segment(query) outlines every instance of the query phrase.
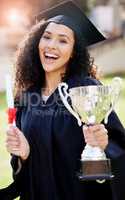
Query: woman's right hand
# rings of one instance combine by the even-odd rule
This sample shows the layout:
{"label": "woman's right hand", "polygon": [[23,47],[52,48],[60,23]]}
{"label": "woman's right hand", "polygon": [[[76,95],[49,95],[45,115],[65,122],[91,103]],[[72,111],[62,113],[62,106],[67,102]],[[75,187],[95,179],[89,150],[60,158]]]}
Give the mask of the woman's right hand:
{"label": "woman's right hand", "polygon": [[6,147],[8,152],[17,156],[19,156],[22,160],[26,160],[28,157],[30,153],[30,147],[28,142],[25,136],[24,135],[18,128],[11,125],[8,128],[7,132]]}

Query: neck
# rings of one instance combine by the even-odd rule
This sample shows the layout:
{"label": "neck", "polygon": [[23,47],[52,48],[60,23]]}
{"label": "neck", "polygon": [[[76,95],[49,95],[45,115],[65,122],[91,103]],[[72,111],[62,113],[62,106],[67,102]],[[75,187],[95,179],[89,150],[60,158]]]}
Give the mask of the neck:
{"label": "neck", "polygon": [[61,72],[57,73],[59,72],[55,72],[51,73],[45,73],[45,81],[46,79],[45,83],[45,87],[43,91],[43,92],[45,95],[49,95],[54,92],[54,91],[57,87],[60,82],[61,82],[62,76],[62,74],[65,72],[59,73]]}

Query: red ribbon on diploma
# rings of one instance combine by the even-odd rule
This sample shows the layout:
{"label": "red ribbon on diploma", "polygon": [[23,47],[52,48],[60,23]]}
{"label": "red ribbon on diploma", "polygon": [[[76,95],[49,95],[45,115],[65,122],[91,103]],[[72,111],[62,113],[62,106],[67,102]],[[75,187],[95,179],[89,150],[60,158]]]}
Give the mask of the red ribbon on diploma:
{"label": "red ribbon on diploma", "polygon": [[9,124],[13,124],[13,123],[16,119],[16,113],[17,109],[15,108],[8,108],[7,112],[8,116],[8,122]]}

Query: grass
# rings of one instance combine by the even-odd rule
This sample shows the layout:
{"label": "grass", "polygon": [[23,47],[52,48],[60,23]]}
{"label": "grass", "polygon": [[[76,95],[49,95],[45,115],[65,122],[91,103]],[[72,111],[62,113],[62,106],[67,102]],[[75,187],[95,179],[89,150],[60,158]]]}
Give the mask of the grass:
{"label": "grass", "polygon": [[[7,153],[5,146],[6,131],[7,125],[7,118],[6,111],[7,107],[5,102],[5,93],[0,93],[0,188],[7,186],[12,180],[11,173],[11,168],[9,163],[10,161],[10,157],[9,153]],[[116,110],[120,119],[125,127],[125,112],[124,108],[125,102],[125,76],[123,77],[123,86],[121,94],[116,106]],[[101,81],[104,82],[106,84],[110,82],[111,82],[112,76],[105,78]]]}

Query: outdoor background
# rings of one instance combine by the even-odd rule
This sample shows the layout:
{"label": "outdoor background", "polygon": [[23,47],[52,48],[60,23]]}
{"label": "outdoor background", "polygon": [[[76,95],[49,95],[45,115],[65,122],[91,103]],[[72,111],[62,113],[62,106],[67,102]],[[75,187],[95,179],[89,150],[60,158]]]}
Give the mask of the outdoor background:
{"label": "outdoor background", "polygon": [[[10,160],[10,156],[7,152],[5,147],[5,143],[7,124],[7,116],[6,112],[7,108],[5,94],[5,75],[9,72],[12,76],[14,62],[15,58],[15,53],[19,43],[30,28],[35,22],[35,16],[41,11],[62,1],[56,0],[4,0],[0,0],[0,60],[0,188],[7,186],[12,180],[11,173]],[[114,76],[120,76],[123,81],[122,86],[122,90],[119,99],[115,108],[117,112],[119,117],[124,125],[125,126],[125,74],[125,9],[125,0],[85,0],[75,0],[81,4],[80,6],[97,27],[103,33],[107,39],[105,42],[89,47],[90,55],[95,58],[95,66],[97,64],[100,75],[101,81],[105,84],[110,83]]]}

